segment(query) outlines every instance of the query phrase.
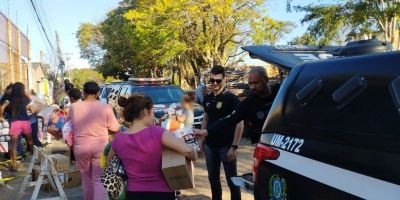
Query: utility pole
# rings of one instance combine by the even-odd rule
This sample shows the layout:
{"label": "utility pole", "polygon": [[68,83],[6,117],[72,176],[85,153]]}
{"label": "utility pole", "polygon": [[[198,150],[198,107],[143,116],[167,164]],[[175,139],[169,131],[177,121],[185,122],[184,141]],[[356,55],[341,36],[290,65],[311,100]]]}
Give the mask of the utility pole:
{"label": "utility pole", "polygon": [[44,62],[44,58],[43,60],[44,57],[44,54],[42,50],[40,50],[40,63],[43,63]]}
{"label": "utility pole", "polygon": [[68,75],[68,78],[71,82],[71,73],[70,62],[69,62],[71,59],[71,55],[74,55],[71,53],[64,53],[65,59],[65,67],[67,71]]}
{"label": "utility pole", "polygon": [[64,74],[65,62],[64,62],[61,50],[60,44],[60,40],[59,35],[57,31],[55,31],[56,37],[57,53],[58,59],[59,61],[58,70],[56,71],[60,70],[61,76],[61,85],[64,81]]}

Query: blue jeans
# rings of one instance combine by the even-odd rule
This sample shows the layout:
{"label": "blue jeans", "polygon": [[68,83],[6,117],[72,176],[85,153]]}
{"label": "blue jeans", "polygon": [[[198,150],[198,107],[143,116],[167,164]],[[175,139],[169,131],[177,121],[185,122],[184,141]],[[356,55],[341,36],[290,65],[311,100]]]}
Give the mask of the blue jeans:
{"label": "blue jeans", "polygon": [[40,146],[41,145],[39,139],[39,134],[38,136],[39,131],[38,122],[38,118],[36,114],[32,114],[30,117],[32,133],[33,144],[36,146]]}
{"label": "blue jeans", "polygon": [[212,196],[212,200],[222,200],[222,192],[220,176],[221,161],[224,168],[225,174],[230,191],[231,195],[231,200],[241,200],[241,192],[239,187],[235,186],[231,180],[231,177],[237,176],[237,165],[236,160],[232,161],[233,162],[228,162],[227,154],[231,146],[217,147],[219,148],[211,147],[205,145],[206,166],[207,166],[209,180],[211,187]]}
{"label": "blue jeans", "polygon": [[32,131],[32,135],[33,143],[35,146],[40,146],[40,144],[38,132],[39,131],[38,128],[39,130],[38,126],[38,122],[34,122],[36,123],[31,124]]}

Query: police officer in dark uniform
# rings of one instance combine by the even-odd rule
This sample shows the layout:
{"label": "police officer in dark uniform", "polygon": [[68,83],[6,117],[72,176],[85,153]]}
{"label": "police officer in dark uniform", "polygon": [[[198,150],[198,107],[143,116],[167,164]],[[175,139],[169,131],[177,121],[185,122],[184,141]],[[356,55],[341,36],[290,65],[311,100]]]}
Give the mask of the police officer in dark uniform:
{"label": "police officer in dark uniform", "polygon": [[252,67],[249,73],[248,81],[251,93],[251,94],[244,99],[238,106],[236,110],[228,116],[209,126],[205,129],[199,130],[195,130],[195,134],[199,136],[209,136],[215,133],[215,131],[220,129],[226,126],[233,125],[243,120],[248,120],[256,134],[251,136],[252,144],[257,143],[260,137],[263,125],[271,107],[273,101],[277,93],[277,89],[270,87],[269,80],[265,68],[261,67]]}
{"label": "police officer in dark uniform", "polygon": [[[219,129],[210,130],[210,134],[205,138],[205,150],[206,162],[213,200],[222,200],[222,192],[220,174],[221,162],[222,162],[230,191],[232,200],[240,200],[241,198],[240,188],[234,185],[231,179],[232,176],[237,176],[236,153],[243,129],[243,123],[239,121],[234,124],[222,124]],[[221,66],[215,66],[211,69],[210,82],[212,91],[205,96],[203,103],[205,113],[201,128],[209,128],[216,122],[232,113],[236,108],[239,102],[238,98],[232,93],[225,88],[225,69]]]}

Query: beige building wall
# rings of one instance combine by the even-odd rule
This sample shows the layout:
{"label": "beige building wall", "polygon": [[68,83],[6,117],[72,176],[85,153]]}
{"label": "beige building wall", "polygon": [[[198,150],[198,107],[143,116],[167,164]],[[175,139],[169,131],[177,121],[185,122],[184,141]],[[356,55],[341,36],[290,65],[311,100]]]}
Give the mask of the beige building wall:
{"label": "beige building wall", "polygon": [[13,82],[20,82],[24,83],[29,88],[29,80],[28,71],[30,59],[29,48],[30,50],[30,43],[28,38],[19,30],[17,26],[10,21],[5,15],[0,12],[0,93],[4,92],[7,85]]}
{"label": "beige building wall", "polygon": [[31,89],[35,90],[36,92],[40,92],[41,90],[42,83],[45,78],[46,78],[43,69],[43,67],[46,67],[45,64],[37,62],[36,63],[32,63],[32,65],[31,72],[32,72],[31,76],[30,76],[32,80],[32,84]]}

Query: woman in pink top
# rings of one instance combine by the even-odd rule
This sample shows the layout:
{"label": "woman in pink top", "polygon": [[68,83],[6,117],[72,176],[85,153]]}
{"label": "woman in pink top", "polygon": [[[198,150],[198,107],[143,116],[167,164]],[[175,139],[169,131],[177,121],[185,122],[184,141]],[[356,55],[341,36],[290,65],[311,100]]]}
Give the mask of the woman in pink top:
{"label": "woman in pink top", "polygon": [[196,152],[182,140],[175,138],[172,134],[168,134],[165,129],[153,125],[154,119],[154,114],[153,103],[150,97],[140,94],[136,94],[120,102],[124,108],[123,116],[126,122],[130,122],[130,127],[124,132],[117,135],[112,144],[112,147],[108,156],[108,160],[111,160],[113,156],[117,155],[121,160],[128,176],[126,198],[128,200],[159,200],[174,200],[175,196],[164,177],[161,166],[162,160],[162,153],[163,147],[167,147],[176,151],[184,155],[191,160],[195,160],[197,156]]}
{"label": "woman in pink top", "polygon": [[105,199],[106,193],[105,189],[100,179],[102,172],[100,165],[100,156],[105,146],[108,142],[108,130],[115,132],[119,131],[120,126],[109,105],[100,103],[97,99],[100,89],[96,82],[88,82],[84,84],[84,101],[74,103],[70,110],[69,116],[72,121],[74,129],[74,138],[73,145],[76,162],[81,174],[82,184],[85,200],[101,200]]}

